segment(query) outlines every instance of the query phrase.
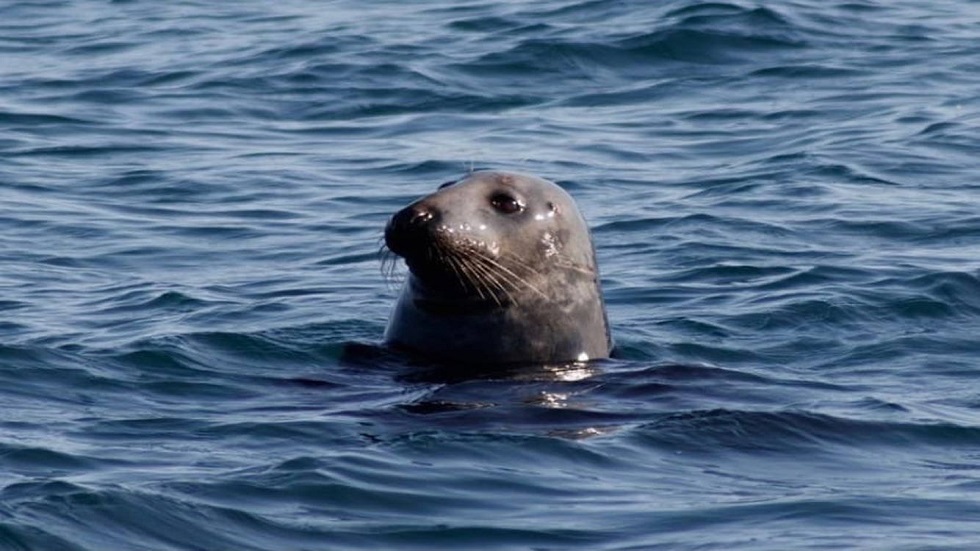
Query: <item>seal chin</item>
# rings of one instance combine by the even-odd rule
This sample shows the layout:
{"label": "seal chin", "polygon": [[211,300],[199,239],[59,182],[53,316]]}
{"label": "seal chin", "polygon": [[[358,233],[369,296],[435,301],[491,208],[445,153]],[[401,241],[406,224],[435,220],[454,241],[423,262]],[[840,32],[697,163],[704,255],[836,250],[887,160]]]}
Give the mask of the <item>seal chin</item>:
{"label": "seal chin", "polygon": [[418,295],[423,296],[430,300],[441,301],[466,300],[472,298],[479,297],[478,293],[473,290],[459,274],[455,272],[446,264],[423,257],[410,257],[405,259],[409,270],[413,277],[414,286]]}
{"label": "seal chin", "polygon": [[496,310],[503,310],[510,305],[508,297],[491,294],[489,290],[479,290],[471,287],[452,274],[435,271],[420,272],[415,270],[410,270],[414,276],[410,284],[412,291],[414,305],[421,310],[434,315],[469,315],[488,314]]}
{"label": "seal chin", "polygon": [[508,302],[476,298],[463,300],[455,299],[441,299],[414,298],[414,305],[421,310],[434,315],[458,316],[475,315],[485,315],[497,311],[502,311],[508,307]]}

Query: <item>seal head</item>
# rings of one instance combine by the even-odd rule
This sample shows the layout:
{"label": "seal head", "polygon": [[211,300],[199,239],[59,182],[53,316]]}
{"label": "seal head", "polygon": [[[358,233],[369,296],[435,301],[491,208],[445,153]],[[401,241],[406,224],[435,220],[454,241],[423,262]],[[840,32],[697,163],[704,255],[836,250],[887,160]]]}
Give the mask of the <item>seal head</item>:
{"label": "seal head", "polygon": [[385,229],[385,242],[390,251],[404,259],[410,271],[388,324],[384,340],[389,344],[436,360],[472,364],[563,363],[608,357],[611,343],[592,241],[587,225],[571,197],[556,184],[538,177],[484,170],[442,186],[438,191],[417,201],[395,214]]}

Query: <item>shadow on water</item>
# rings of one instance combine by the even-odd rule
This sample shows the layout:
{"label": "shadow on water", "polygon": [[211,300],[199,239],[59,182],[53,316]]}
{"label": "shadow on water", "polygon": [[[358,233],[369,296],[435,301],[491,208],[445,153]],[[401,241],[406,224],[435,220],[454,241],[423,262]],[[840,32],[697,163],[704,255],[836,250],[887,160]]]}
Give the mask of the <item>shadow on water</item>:
{"label": "shadow on water", "polygon": [[[398,391],[389,390],[390,401],[383,407],[359,411],[362,416],[379,422],[388,431],[450,430],[455,432],[526,433],[578,439],[604,435],[670,421],[680,414],[700,419],[702,411],[712,419],[717,411],[747,412],[777,409],[814,393],[845,394],[854,389],[824,382],[761,375],[704,364],[682,364],[618,358],[588,362],[570,362],[565,364],[488,366],[437,363],[379,346],[361,343],[347,343],[341,364],[346,368],[372,373],[388,380]],[[330,384],[319,380],[292,379],[305,387],[325,387]]]}

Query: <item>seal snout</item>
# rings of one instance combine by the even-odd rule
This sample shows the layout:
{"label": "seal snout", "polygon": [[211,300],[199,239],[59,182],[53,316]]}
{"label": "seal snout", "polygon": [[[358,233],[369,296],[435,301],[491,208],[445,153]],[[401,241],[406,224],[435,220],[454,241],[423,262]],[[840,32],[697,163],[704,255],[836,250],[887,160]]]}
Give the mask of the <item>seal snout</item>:
{"label": "seal snout", "polygon": [[429,232],[429,227],[436,216],[432,209],[417,203],[404,208],[394,215],[387,224],[385,231],[385,242],[389,249],[397,255],[407,258],[420,251],[425,249]]}

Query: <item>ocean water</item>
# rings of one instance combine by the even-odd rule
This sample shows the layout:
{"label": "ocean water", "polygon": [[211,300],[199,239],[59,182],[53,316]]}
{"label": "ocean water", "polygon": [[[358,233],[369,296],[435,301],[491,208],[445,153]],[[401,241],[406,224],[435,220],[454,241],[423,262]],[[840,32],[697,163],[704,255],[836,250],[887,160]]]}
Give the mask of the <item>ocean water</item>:
{"label": "ocean water", "polygon": [[[0,10],[0,550],[572,549],[595,550],[980,549],[980,2],[746,1],[300,1],[4,0]],[[522,171],[554,179],[574,195],[593,229],[616,347],[615,358],[579,367],[544,367],[485,373],[422,364],[383,349],[380,340],[399,282],[382,273],[379,252],[385,220],[406,203],[477,167]]]}

